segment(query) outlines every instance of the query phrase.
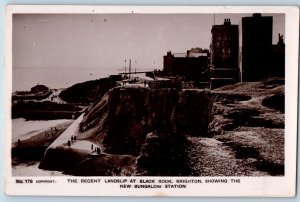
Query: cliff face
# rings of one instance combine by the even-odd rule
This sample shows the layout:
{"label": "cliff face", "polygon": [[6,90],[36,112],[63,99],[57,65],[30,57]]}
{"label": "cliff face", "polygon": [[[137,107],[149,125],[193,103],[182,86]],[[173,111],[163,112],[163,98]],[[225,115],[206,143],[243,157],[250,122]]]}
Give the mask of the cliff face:
{"label": "cliff face", "polygon": [[[261,82],[237,84],[211,91],[199,90],[152,89],[139,87],[115,87],[87,109],[79,125],[77,137],[78,141],[89,141],[102,148],[102,154],[97,158],[92,158],[85,161],[80,158],[83,163],[78,162],[71,165],[77,165],[70,174],[78,175],[92,173],[96,175],[125,175],[180,176],[194,175],[198,176],[255,175],[282,175],[284,166],[284,116],[282,112],[284,89],[282,82],[275,83],[279,80],[269,80]],[[89,149],[80,147],[88,155]],[[270,99],[276,99],[276,102],[270,102]],[[93,171],[94,165],[100,165]],[[89,170],[84,170],[85,166],[89,166]],[[124,159],[131,159],[126,164]],[[76,152],[71,146],[69,150]],[[219,162],[224,162],[218,167]],[[275,148],[276,152],[271,152]]]}
{"label": "cliff face", "polygon": [[[102,99],[101,104],[89,109],[81,124],[81,131],[88,130],[92,125],[96,125],[100,123],[101,127],[106,127],[105,133],[104,142],[107,152],[122,154],[131,154],[138,155],[141,149],[141,145],[145,140],[147,134],[153,132],[179,134],[185,134],[199,136],[207,136],[208,118],[207,120],[209,92],[205,91],[201,91],[197,90],[193,91],[180,91],[167,89],[155,90],[144,88],[123,88],[119,87],[113,89]],[[105,120],[101,122],[99,118],[105,116]]]}
{"label": "cliff face", "polygon": [[88,134],[87,138],[91,139],[97,142],[101,142],[105,153],[117,155],[132,155],[136,157],[136,174],[149,175],[189,175],[185,150],[188,143],[186,139],[187,135],[198,136],[207,136],[208,124],[208,112],[209,92],[202,90],[188,90],[180,91],[172,89],[163,89],[157,90],[146,88],[130,88],[116,87],[111,90],[97,103],[89,107],[80,125],[80,131],[84,134]]}

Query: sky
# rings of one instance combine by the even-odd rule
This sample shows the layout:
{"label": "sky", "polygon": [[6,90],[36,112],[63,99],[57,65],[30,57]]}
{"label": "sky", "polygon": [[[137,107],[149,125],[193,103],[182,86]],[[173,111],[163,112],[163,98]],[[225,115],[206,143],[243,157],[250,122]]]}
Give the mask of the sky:
{"label": "sky", "polygon": [[[232,23],[241,25],[241,18],[245,16],[251,16],[251,14],[210,14],[88,14],[15,14],[13,17],[13,89],[19,89],[23,87],[22,82],[27,83],[26,88],[30,86],[29,81],[23,81],[30,78],[30,72],[35,76],[31,79],[37,83],[43,83],[43,81],[62,83],[63,79],[67,80],[66,76],[59,76],[58,73],[64,71],[69,72],[68,76],[78,77],[78,81],[89,79],[81,77],[85,71],[90,74],[101,71],[115,72],[124,68],[126,59],[126,67],[130,57],[132,60],[132,68],[143,69],[163,69],[163,57],[169,50],[176,53],[182,52],[195,47],[208,48],[211,40],[211,28],[213,24],[223,24],[225,18],[230,18]],[[277,34],[281,33],[285,35],[284,18],[284,14],[267,14],[273,16],[273,43],[277,43]],[[48,80],[50,75],[52,75],[51,81]]]}

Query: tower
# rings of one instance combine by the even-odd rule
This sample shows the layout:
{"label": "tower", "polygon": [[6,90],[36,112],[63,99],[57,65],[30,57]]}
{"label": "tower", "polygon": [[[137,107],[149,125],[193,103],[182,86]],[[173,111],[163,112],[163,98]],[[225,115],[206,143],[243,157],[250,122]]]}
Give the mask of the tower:
{"label": "tower", "polygon": [[267,77],[271,75],[272,71],[271,67],[272,53],[272,40],[273,18],[270,16],[261,16],[261,14],[253,14],[253,17],[243,17],[242,20],[242,73],[243,81],[258,81]]}
{"label": "tower", "polygon": [[230,19],[225,19],[223,25],[215,25],[213,26],[211,31],[212,35],[212,62],[214,66],[214,68],[218,69],[219,68],[238,68],[238,58],[239,42],[238,25],[232,25]]}
{"label": "tower", "polygon": [[215,88],[230,84],[235,83],[239,81],[239,67],[238,63],[239,53],[239,34],[238,25],[232,25],[230,19],[225,19],[223,25],[213,25],[211,31],[212,35],[211,50],[211,68],[210,72],[211,82],[211,88]]}

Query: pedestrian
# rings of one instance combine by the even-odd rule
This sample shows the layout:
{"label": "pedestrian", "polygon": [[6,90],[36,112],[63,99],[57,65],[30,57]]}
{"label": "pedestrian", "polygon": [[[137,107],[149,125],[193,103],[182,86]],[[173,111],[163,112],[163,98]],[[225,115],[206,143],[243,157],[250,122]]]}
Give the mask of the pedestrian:
{"label": "pedestrian", "polygon": [[77,138],[78,137],[74,136],[74,140],[76,143]]}
{"label": "pedestrian", "polygon": [[71,144],[70,139],[67,143],[70,148]]}
{"label": "pedestrian", "polygon": [[91,144],[91,150],[93,150],[93,144]]}

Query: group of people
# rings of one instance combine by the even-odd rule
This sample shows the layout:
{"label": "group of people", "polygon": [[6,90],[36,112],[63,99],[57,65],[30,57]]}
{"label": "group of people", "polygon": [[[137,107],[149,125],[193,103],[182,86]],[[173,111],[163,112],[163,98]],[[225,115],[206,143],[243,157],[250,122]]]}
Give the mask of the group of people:
{"label": "group of people", "polygon": [[101,151],[99,147],[95,146],[95,148],[93,144],[91,144],[91,146],[92,154],[94,152],[98,154],[99,156],[101,152]]}
{"label": "group of people", "polygon": [[45,133],[45,138],[51,137],[49,136],[51,135],[52,137],[53,133],[57,133],[59,131],[56,127],[52,128],[51,126],[49,133],[47,130]]}
{"label": "group of people", "polygon": [[70,139],[67,143],[69,147],[75,142],[76,142],[77,138],[77,136],[71,136],[71,141]]}

